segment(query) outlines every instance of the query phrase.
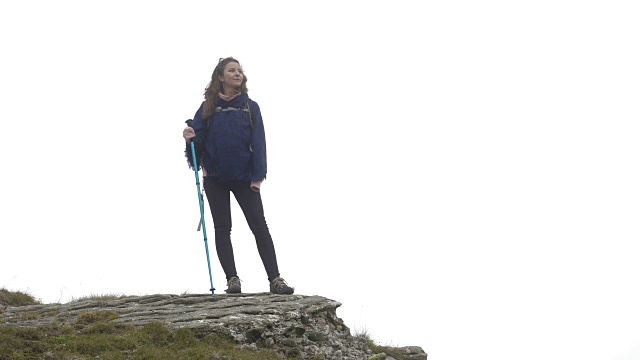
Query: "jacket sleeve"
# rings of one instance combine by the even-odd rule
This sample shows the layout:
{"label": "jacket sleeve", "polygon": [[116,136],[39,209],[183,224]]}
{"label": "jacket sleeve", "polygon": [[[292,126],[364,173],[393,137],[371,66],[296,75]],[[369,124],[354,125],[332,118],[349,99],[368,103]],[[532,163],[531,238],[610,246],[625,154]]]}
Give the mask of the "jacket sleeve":
{"label": "jacket sleeve", "polygon": [[252,160],[252,164],[251,181],[262,181],[266,179],[267,169],[266,147],[266,143],[264,125],[259,106],[255,101],[250,101],[250,107],[251,114],[253,121],[253,126],[251,136]]}
{"label": "jacket sleeve", "polygon": [[[191,127],[195,130],[196,136],[192,139],[196,152],[196,157],[198,164],[198,168],[202,168],[202,159],[204,151],[204,145],[206,141],[207,135],[207,128],[204,119],[202,118],[202,114],[205,102],[202,102],[201,106],[197,111],[191,123]],[[188,162],[189,168],[194,169],[193,157],[190,143],[186,143],[185,152],[185,156]]]}

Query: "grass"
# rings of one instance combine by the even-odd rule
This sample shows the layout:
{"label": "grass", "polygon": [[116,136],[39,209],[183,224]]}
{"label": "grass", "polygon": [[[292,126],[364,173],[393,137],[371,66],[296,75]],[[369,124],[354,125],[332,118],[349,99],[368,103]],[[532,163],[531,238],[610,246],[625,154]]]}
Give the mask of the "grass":
{"label": "grass", "polygon": [[34,305],[41,304],[41,302],[28,293],[17,291],[10,291],[5,288],[0,288],[0,305],[5,306],[19,306]]}
{"label": "grass", "polygon": [[[110,311],[89,311],[78,315],[74,326],[55,324],[37,327],[8,327],[0,326],[0,360],[53,359],[107,359],[118,360],[122,359],[145,360],[149,359],[186,360],[236,359],[240,360],[283,359],[281,355],[275,351],[262,349],[257,351],[239,348],[233,339],[217,334],[199,334],[187,328],[171,330],[163,323],[155,322],[139,327],[112,322],[119,317],[117,313]],[[31,295],[23,292],[13,292],[1,287],[0,292],[0,306],[21,306],[42,304]],[[70,300],[72,302],[87,300],[110,300],[125,297],[119,294],[93,295]],[[41,313],[34,311],[25,313],[25,319],[37,318]]]}
{"label": "grass", "polygon": [[201,336],[186,328],[171,330],[165,324],[156,322],[140,327],[120,324],[107,320],[98,320],[92,323],[73,326],[64,326],[55,324],[34,328],[0,327],[0,360],[35,359],[123,359],[166,359],[171,360],[176,359],[238,359],[242,360],[283,359],[277,352],[266,350],[253,351],[246,349],[239,349],[235,343],[220,335],[209,335]]}
{"label": "grass", "polygon": [[126,295],[120,294],[91,294],[91,295],[79,297],[80,298],[73,298],[69,301],[72,302],[76,302],[88,300],[100,301],[104,301],[120,299],[121,298],[126,297]]}
{"label": "grass", "polygon": [[403,360],[407,358],[406,355],[396,348],[392,346],[387,346],[378,344],[372,339],[370,334],[366,328],[355,328],[353,337],[358,340],[367,343],[368,347],[373,351],[374,355],[367,360],[373,360],[384,359],[388,356],[392,357],[397,360]]}
{"label": "grass", "polygon": [[[178,359],[192,360],[231,359],[247,360],[274,359],[283,359],[276,351],[240,349],[232,339],[216,334],[199,334],[187,328],[172,330],[162,323],[154,322],[141,327],[119,324],[112,321],[118,318],[118,314],[111,311],[89,311],[78,315],[74,326],[55,324],[28,328],[0,326],[0,360],[43,359],[111,359],[115,360]],[[13,292],[4,288],[0,290],[0,306],[21,306],[42,304],[31,295],[23,292]],[[92,295],[70,300],[74,302],[86,300],[114,300],[125,296],[118,294]],[[37,318],[41,313],[36,311],[24,313],[25,319]]]}

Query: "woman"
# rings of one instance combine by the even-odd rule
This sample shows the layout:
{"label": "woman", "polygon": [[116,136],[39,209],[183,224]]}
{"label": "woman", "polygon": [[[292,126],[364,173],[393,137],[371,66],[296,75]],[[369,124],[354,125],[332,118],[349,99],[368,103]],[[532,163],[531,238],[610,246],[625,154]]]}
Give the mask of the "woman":
{"label": "woman", "polygon": [[292,294],[295,290],[280,276],[273,242],[265,220],[260,192],[260,184],[266,177],[267,170],[265,136],[263,122],[258,104],[248,97],[246,84],[247,80],[238,61],[229,57],[220,60],[214,71],[204,94],[205,100],[196,113],[190,127],[183,129],[183,136],[187,144],[186,155],[192,168],[193,162],[189,143],[193,141],[203,170],[205,190],[210,207],[215,229],[215,243],[218,257],[227,278],[227,293],[241,293],[241,285],[236,269],[230,236],[231,228],[230,193],[234,194],[255,237],[258,250],[267,274],[270,285],[270,292],[276,294]]}

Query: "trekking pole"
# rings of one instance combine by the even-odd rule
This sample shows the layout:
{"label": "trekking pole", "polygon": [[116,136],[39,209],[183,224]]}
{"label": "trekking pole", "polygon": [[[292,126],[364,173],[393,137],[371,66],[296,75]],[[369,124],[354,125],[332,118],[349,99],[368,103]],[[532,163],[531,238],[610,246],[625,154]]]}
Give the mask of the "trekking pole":
{"label": "trekking pole", "polygon": [[204,208],[203,199],[201,191],[200,184],[196,155],[195,146],[193,140],[190,143],[193,160],[193,164],[195,172],[199,203],[201,219],[200,219],[203,231],[205,247],[211,287],[210,290],[213,296],[215,288],[213,284],[208,245],[204,215]]}

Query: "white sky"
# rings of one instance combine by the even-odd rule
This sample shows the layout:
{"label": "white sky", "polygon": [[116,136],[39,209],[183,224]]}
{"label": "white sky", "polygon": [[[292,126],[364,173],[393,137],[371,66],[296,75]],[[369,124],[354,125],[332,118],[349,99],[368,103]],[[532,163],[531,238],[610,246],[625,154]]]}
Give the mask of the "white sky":
{"label": "white sky", "polygon": [[[640,6],[634,1],[489,1],[325,1],[319,2],[123,1],[4,1],[0,6],[0,88],[1,224],[0,287],[31,292],[45,302],[61,302],[92,294],[208,293],[209,285],[202,233],[195,231],[199,216],[194,176],[185,163],[181,133],[185,120],[194,115],[218,57],[234,56],[242,62],[249,80],[250,96],[260,104],[267,132],[269,174],[262,191],[267,220],[275,242],[281,273],[299,294],[324,296],[342,302],[338,314],[352,330],[365,329],[381,344],[422,346],[431,360],[502,359],[640,359],[640,229],[640,122]],[[265,292],[269,286],[252,237],[236,204],[232,240],[244,292]],[[213,224],[206,210],[214,283],[221,294],[225,280],[213,246]]]}

